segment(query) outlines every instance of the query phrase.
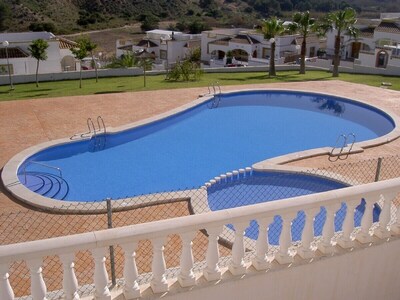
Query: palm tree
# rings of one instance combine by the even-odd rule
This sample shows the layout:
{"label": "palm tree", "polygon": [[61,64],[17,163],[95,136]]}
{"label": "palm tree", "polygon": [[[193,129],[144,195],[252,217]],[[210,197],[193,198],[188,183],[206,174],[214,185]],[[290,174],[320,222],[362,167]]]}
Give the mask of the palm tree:
{"label": "palm tree", "polygon": [[76,57],[75,58],[79,60],[80,64],[80,79],[79,88],[82,88],[82,60],[88,55],[88,51],[86,48],[86,43],[84,39],[79,39],[77,42],[77,47],[71,49],[72,54]]}
{"label": "palm tree", "polygon": [[322,35],[325,35],[327,31],[331,31],[336,30],[337,32],[335,38],[334,54],[333,63],[333,77],[339,77],[340,51],[342,45],[341,38],[342,32],[355,38],[358,36],[358,30],[355,26],[356,20],[357,22],[355,9],[349,8],[344,9],[336,12],[330,13],[324,18],[322,22],[318,27],[319,30]]}
{"label": "palm tree", "polygon": [[264,35],[264,38],[269,40],[271,44],[270,66],[269,69],[269,76],[276,76],[275,63],[275,54],[276,44],[275,37],[280,35],[284,33],[285,29],[283,26],[283,22],[275,17],[272,17],[266,20],[264,19],[261,26],[261,30]]}
{"label": "palm tree", "polygon": [[305,59],[307,46],[306,44],[306,40],[310,33],[314,31],[315,19],[311,18],[310,15],[309,11],[305,11],[307,12],[296,12],[293,16],[293,22],[290,24],[289,29],[292,32],[297,32],[301,35],[303,40],[302,42],[301,49],[300,70],[299,74],[305,74]]}
{"label": "palm tree", "polygon": [[29,45],[28,50],[30,52],[31,56],[37,60],[36,73],[36,87],[39,87],[38,80],[39,63],[41,60],[45,60],[47,59],[47,55],[46,51],[49,46],[48,42],[42,39],[38,39],[31,42],[33,43]]}

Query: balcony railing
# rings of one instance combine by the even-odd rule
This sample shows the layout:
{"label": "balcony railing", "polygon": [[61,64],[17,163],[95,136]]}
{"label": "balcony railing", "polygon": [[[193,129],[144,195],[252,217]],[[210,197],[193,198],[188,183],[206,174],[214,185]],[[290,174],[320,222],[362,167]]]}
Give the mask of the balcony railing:
{"label": "balcony railing", "polygon": [[[141,296],[144,286],[138,285],[142,282],[135,259],[136,253],[146,239],[152,243],[151,271],[149,278],[150,289],[155,293],[162,293],[168,291],[172,280],[167,280],[167,274],[177,274],[172,276],[173,281],[178,281],[182,287],[189,287],[196,284],[195,266],[201,265],[199,270],[207,281],[220,280],[222,275],[218,240],[226,225],[231,223],[235,230],[229,262],[227,266],[230,273],[234,276],[243,276],[251,265],[258,271],[270,268],[272,260],[282,264],[293,262],[295,255],[308,260],[316,255],[316,248],[323,253],[332,254],[339,245],[343,248],[357,247],[356,239],[361,244],[372,243],[374,239],[386,239],[392,235],[400,233],[400,211],[395,200],[400,191],[400,178],[388,180],[284,200],[270,202],[166,220],[106,230],[10,245],[0,246],[0,300],[15,300],[10,265],[16,261],[25,261],[30,271],[31,293],[33,299],[46,299],[47,291],[46,283],[43,277],[43,257],[57,255],[63,266],[63,284],[62,288],[65,299],[79,299],[79,285],[75,272],[75,262],[79,262],[77,251],[90,250],[94,270],[92,282],[96,299],[111,299],[108,275],[106,267],[106,251],[110,245],[118,245],[123,249],[124,257],[122,289],[126,299],[133,299]],[[180,267],[167,270],[164,247],[168,238],[177,235],[181,238],[175,251],[180,253]],[[208,241],[204,246],[202,255],[206,259],[200,264],[194,264],[192,247],[194,238],[199,231],[206,232]],[[279,244],[270,256],[271,246],[268,241],[268,229],[276,216],[281,216],[282,228],[279,234]],[[293,244],[291,236],[292,221],[301,210],[306,215],[300,243]],[[259,226],[259,233],[253,249],[246,248],[244,233],[251,220],[256,220]],[[323,207],[327,213],[322,228],[322,235],[318,237],[314,236],[313,220]],[[346,213],[340,234],[335,233],[335,214],[342,205],[346,205]],[[355,208],[359,205],[363,198],[365,202],[365,210],[363,214],[360,227],[355,228],[354,221]],[[373,210],[376,203],[381,207],[379,222],[373,224]],[[248,255],[252,257],[251,261],[246,262]]]}

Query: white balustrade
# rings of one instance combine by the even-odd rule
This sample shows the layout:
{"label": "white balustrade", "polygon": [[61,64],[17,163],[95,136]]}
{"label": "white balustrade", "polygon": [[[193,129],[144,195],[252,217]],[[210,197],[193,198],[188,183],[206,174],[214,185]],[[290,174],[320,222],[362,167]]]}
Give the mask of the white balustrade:
{"label": "white balustrade", "polygon": [[232,259],[231,263],[229,267],[230,272],[234,275],[242,275],[246,273],[246,267],[244,261],[245,249],[244,242],[243,237],[244,239],[245,229],[249,226],[249,222],[244,222],[246,223],[236,223],[232,225],[234,225],[235,233],[235,237],[232,248]]}
{"label": "white balustrade", "polygon": [[194,259],[192,249],[192,242],[197,232],[190,232],[181,234],[182,246],[182,252],[180,260],[180,273],[178,277],[178,280],[181,286],[184,287],[192,286],[196,284],[196,278],[193,272]]}
{"label": "white balustrade", "polygon": [[394,208],[396,213],[395,212],[396,218],[396,219],[394,223],[391,227],[391,232],[394,234],[400,234],[400,206],[397,206]]}
{"label": "white balustrade", "polygon": [[0,267],[1,284],[0,285],[0,299],[5,300],[14,300],[15,295],[9,281],[9,268],[8,264],[2,264]]}
{"label": "white balustrade", "polygon": [[42,272],[42,260],[41,258],[37,258],[35,259],[31,259],[26,261],[28,267],[30,271],[31,281],[31,293],[34,300],[47,300],[46,295],[47,291],[45,283],[43,279]]}
{"label": "white balustrade", "polygon": [[371,227],[373,223],[373,213],[374,203],[379,199],[379,195],[374,194],[376,195],[370,195],[366,197],[364,197],[365,202],[365,209],[361,222],[361,227],[360,232],[356,235],[356,239],[361,243],[368,243],[372,242],[372,235],[370,232]]}
{"label": "white balustrade", "polygon": [[320,244],[319,243],[318,248],[322,253],[327,254],[332,253],[335,251],[335,247],[332,243],[332,239],[335,233],[335,223],[334,225],[335,218],[335,214],[339,208],[340,208],[341,204],[332,204],[334,205],[329,205],[325,206],[326,212],[326,218],[325,222],[323,226],[322,235],[322,240]]}
{"label": "white balustrade", "polygon": [[268,227],[272,222],[273,218],[267,218],[263,219],[257,220],[259,227],[259,232],[256,244],[256,255],[254,259],[252,260],[252,264],[256,270],[264,270],[270,267],[270,263],[267,259],[267,255],[269,247],[268,242]]}
{"label": "white balustrade", "polygon": [[279,250],[277,254],[275,255],[275,259],[281,264],[285,264],[293,262],[293,258],[294,257],[289,254],[289,248],[292,244],[291,229],[292,221],[297,213],[298,212],[294,213],[293,213],[281,215],[282,221],[282,231],[279,240]]}
{"label": "white balustrade", "polygon": [[111,300],[111,295],[108,286],[108,281],[109,281],[105,263],[107,258],[105,257],[107,249],[105,246],[101,248],[96,248],[91,250],[95,265],[94,275],[95,293],[95,299],[102,300]]}
{"label": "white balustrade", "polygon": [[354,226],[354,218],[355,208],[361,203],[361,199],[357,198],[355,199],[351,199],[347,201],[346,202],[346,213],[345,218],[343,222],[342,229],[342,234],[340,238],[338,240],[338,244],[343,248],[352,248],[355,244],[354,240],[351,235],[353,232],[355,227]]}
{"label": "white balustrade", "polygon": [[219,255],[218,240],[220,235],[222,231],[222,225],[217,227],[212,227],[206,229],[208,236],[208,245],[206,255],[206,267],[203,271],[203,276],[209,281],[213,281],[221,279],[221,271],[218,265],[219,259]]}
{"label": "white balustrade", "polygon": [[[0,270],[2,278],[0,286],[0,300],[14,300],[13,282],[10,283],[9,266],[16,261],[26,260],[31,276],[31,298],[35,300],[45,300],[47,291],[42,274],[42,257],[59,255],[63,266],[63,288],[66,299],[79,300],[78,285],[75,274],[73,252],[90,250],[94,259],[94,297],[98,300],[111,300],[111,294],[108,288],[109,282],[105,264],[105,255],[110,245],[121,245],[125,255],[124,275],[125,279],[124,293],[125,299],[133,299],[141,296],[138,284],[138,272],[135,260],[135,252],[139,241],[150,239],[153,245],[152,278],[150,285],[155,293],[168,291],[164,253],[165,237],[178,233],[182,239],[182,250],[178,280],[182,286],[190,286],[196,284],[193,264],[192,241],[195,233],[204,228],[207,230],[208,238],[205,266],[203,273],[206,280],[211,281],[221,279],[221,271],[219,267],[219,250],[218,239],[224,227],[222,224],[234,224],[236,230],[232,251],[232,262],[229,268],[233,274],[241,274],[246,271],[244,261],[244,230],[249,220],[257,220],[259,224],[259,236],[255,245],[255,257],[251,263],[258,270],[264,270],[268,268],[272,258],[268,257],[268,238],[267,231],[274,217],[278,215],[282,217],[282,230],[279,240],[279,250],[274,257],[280,264],[292,262],[293,258],[289,253],[291,242],[291,222],[301,209],[306,213],[305,225],[302,236],[302,246],[299,250],[300,257],[309,257],[309,254],[301,255],[309,250],[313,239],[313,218],[321,206],[328,210],[322,238],[326,248],[331,247],[334,233],[334,214],[343,201],[348,206],[343,226],[343,233],[338,242],[342,247],[355,246],[350,238],[354,228],[354,210],[363,197],[366,201],[366,208],[361,224],[361,233],[371,240],[371,232],[373,205],[382,197],[379,202],[382,206],[379,227],[375,232],[378,237],[388,237],[388,224],[393,224],[389,233],[400,233],[400,211],[392,201],[400,190],[400,178],[388,180],[321,193],[320,195],[307,195],[294,198],[289,201],[276,201],[195,215],[186,216],[176,219],[159,221],[94,232],[10,245],[0,246]],[[396,220],[391,219],[391,211],[396,214]]]}
{"label": "white balustrade", "polygon": [[297,253],[300,257],[304,259],[308,259],[314,257],[315,255],[315,251],[311,249],[311,244],[314,240],[314,222],[315,216],[319,210],[317,209],[309,209],[311,210],[306,210],[304,211],[305,217],[305,223],[304,228],[302,233],[301,246],[297,251]]}
{"label": "white balustrade", "polygon": [[388,227],[391,217],[391,210],[392,202],[397,195],[397,193],[385,193],[381,195],[381,199],[383,203],[381,208],[381,212],[379,216],[379,226],[374,232],[374,234],[378,237],[382,239],[388,238],[392,235],[391,234]]}
{"label": "white balustrade", "polygon": [[59,257],[62,263],[63,267],[63,287],[65,295],[65,299],[68,300],[79,300],[80,298],[78,292],[78,282],[75,274],[74,265],[74,260],[75,256],[74,253],[66,253],[68,254],[63,254],[59,255]]}
{"label": "white balustrade", "polygon": [[130,243],[122,244],[121,246],[124,252],[124,267],[123,274],[125,281],[124,289],[123,293],[126,300],[134,299],[140,297],[140,289],[139,285],[137,281],[138,276],[138,272],[135,258],[136,256],[136,252],[138,244],[135,241]]}
{"label": "white balustrade", "polygon": [[166,265],[164,255],[164,251],[165,237],[151,240],[153,246],[153,250],[152,271],[153,275],[151,281],[151,287],[154,293],[161,293],[165,292],[169,289],[165,274],[166,269]]}

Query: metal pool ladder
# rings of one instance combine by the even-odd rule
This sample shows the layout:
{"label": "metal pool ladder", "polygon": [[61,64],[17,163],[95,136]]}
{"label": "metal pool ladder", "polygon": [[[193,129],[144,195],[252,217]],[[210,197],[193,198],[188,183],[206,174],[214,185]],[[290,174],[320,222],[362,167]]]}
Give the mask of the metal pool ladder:
{"label": "metal pool ladder", "polygon": [[83,139],[89,139],[93,140],[93,144],[92,151],[96,151],[104,149],[106,142],[106,128],[105,123],[102,117],[98,116],[96,120],[97,126],[96,128],[94,121],[90,117],[87,119],[87,123],[88,131],[86,132],[81,134],[77,134],[73,135],[70,139],[82,138]]}
{"label": "metal pool ladder", "polygon": [[208,94],[213,96],[213,97],[212,101],[208,104],[208,108],[211,109],[216,108],[219,106],[221,94],[221,88],[218,82],[215,82],[208,86]]}
{"label": "metal pool ladder", "polygon": [[[336,141],[335,145],[331,150],[328,157],[329,161],[334,162],[338,160],[344,160],[348,158],[349,154],[350,154],[356,140],[356,137],[354,133],[350,133],[346,135],[344,134],[339,135]],[[349,148],[345,151],[343,150],[347,147]],[[350,146],[347,145],[349,145],[349,141],[351,141]],[[339,150],[335,152],[336,148],[337,149]]]}

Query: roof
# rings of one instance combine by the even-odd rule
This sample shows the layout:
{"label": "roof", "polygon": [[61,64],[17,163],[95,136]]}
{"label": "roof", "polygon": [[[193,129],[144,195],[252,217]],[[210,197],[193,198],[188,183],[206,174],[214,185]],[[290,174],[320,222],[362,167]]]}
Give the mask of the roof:
{"label": "roof", "polygon": [[[9,58],[24,58],[29,57],[29,54],[26,53],[18,47],[9,47],[8,49],[7,47],[8,57]],[[6,59],[7,57],[6,48],[0,48],[0,59]]]}
{"label": "roof", "polygon": [[360,37],[371,38],[373,37],[374,32],[374,28],[370,27],[366,27],[368,28],[364,28],[360,29],[359,33]]}
{"label": "roof", "polygon": [[248,35],[244,34],[239,34],[235,36],[229,41],[236,43],[247,44],[258,44],[261,42]]}
{"label": "roof", "polygon": [[126,45],[118,47],[119,50],[134,51],[132,49],[132,45]]}
{"label": "roof", "polygon": [[59,48],[62,49],[70,49],[76,47],[77,43],[66,39],[64,38],[57,38],[57,39],[59,42]]}
{"label": "roof", "polygon": [[147,48],[158,47],[158,45],[153,42],[149,40],[144,39],[140,41],[139,42],[136,46]]}
{"label": "roof", "polygon": [[55,35],[50,32],[42,31],[44,32],[29,32],[9,33],[0,33],[0,41],[19,42],[30,42],[34,40],[40,39],[47,40],[55,39]]}
{"label": "roof", "polygon": [[400,29],[398,25],[394,22],[388,21],[389,20],[384,20],[377,26],[379,27],[376,27],[375,31],[393,33],[400,34]]}

